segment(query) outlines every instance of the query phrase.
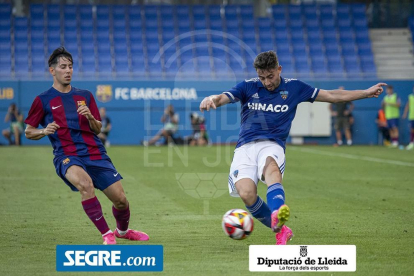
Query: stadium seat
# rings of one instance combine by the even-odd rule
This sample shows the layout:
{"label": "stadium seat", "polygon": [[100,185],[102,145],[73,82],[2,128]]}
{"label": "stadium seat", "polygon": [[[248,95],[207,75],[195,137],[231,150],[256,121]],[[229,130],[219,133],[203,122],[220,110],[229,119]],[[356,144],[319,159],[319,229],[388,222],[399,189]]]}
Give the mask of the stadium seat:
{"label": "stadium seat", "polygon": [[284,18],[286,17],[287,9],[287,5],[273,5],[272,8],[272,12],[273,18]]}

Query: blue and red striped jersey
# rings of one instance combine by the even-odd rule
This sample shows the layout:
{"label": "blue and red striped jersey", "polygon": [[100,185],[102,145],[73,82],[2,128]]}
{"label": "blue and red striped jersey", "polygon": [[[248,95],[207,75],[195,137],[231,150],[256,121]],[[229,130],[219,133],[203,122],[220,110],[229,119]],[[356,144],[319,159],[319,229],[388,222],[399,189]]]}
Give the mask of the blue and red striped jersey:
{"label": "blue and red striped jersey", "polygon": [[64,93],[57,91],[53,87],[36,97],[32,105],[25,123],[37,128],[39,124],[44,128],[50,123],[54,121],[61,127],[53,134],[47,135],[54,149],[53,153],[56,157],[61,156],[71,156],[88,157],[92,160],[96,160],[109,158],[106,154],[106,150],[98,137],[90,128],[88,119],[84,116],[77,113],[77,109],[83,105],[87,105],[96,120],[101,120],[98,108],[91,92],[73,87],[70,92]]}

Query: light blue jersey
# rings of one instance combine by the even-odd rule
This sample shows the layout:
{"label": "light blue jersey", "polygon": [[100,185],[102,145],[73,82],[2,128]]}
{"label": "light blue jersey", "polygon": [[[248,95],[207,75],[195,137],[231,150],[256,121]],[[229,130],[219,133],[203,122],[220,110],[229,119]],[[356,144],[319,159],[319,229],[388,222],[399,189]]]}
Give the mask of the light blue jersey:
{"label": "light blue jersey", "polygon": [[264,87],[258,77],[243,81],[230,90],[223,93],[228,96],[232,103],[240,102],[242,107],[241,114],[241,123],[238,142],[236,148],[253,141],[262,140],[266,140],[275,141],[285,149],[285,144],[291,128],[291,125],[296,113],[297,105],[302,102],[314,102],[320,90],[296,79],[286,79],[282,78],[279,86],[273,91],[269,91]]}

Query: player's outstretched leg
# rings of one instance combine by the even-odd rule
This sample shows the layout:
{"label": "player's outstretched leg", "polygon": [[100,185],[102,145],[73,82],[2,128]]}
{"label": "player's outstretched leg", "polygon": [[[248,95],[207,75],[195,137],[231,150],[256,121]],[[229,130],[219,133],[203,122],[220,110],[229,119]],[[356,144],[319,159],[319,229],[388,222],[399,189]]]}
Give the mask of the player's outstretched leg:
{"label": "player's outstretched leg", "polygon": [[113,212],[113,214],[117,222],[117,228],[115,231],[115,235],[117,238],[121,238],[130,240],[141,241],[145,241],[149,240],[149,236],[146,233],[130,229],[128,229],[128,228],[130,216],[129,204],[126,209],[122,210],[117,209],[113,206],[112,208]]}
{"label": "player's outstretched leg", "polygon": [[129,203],[126,197],[124,190],[120,181],[117,181],[103,190],[104,194],[112,201],[113,205],[112,211],[117,223],[117,227],[115,231],[115,237],[119,238],[137,241],[145,241],[150,239],[146,233],[130,229],[128,229],[130,217]]}
{"label": "player's outstretched leg", "polygon": [[257,199],[254,204],[250,206],[246,205],[246,207],[251,214],[264,225],[270,228],[271,226],[271,212],[267,204],[258,196],[257,195]]}
{"label": "player's outstretched leg", "polygon": [[281,183],[276,183],[269,186],[267,192],[267,199],[268,205],[272,213],[271,217],[272,217],[271,227],[274,232],[280,232],[282,227],[289,218],[290,214],[290,211],[288,206],[284,204],[285,200],[285,195],[283,187]]}
{"label": "player's outstretched leg", "polygon": [[96,196],[95,197],[82,201],[82,205],[84,209],[85,212],[96,227],[101,233],[103,238],[103,244],[116,244],[114,233],[110,230],[104,217],[100,203]]}

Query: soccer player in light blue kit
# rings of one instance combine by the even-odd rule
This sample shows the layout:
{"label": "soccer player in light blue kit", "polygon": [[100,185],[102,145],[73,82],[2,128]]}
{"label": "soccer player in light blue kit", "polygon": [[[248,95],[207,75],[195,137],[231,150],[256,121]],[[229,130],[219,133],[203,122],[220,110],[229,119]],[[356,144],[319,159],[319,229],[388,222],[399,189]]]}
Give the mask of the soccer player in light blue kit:
{"label": "soccer player in light blue kit", "polygon": [[[286,162],[285,155],[285,145],[296,111],[297,105],[302,102],[312,102],[317,101],[334,103],[352,101],[367,98],[378,97],[383,91],[384,83],[379,83],[366,90],[325,90],[312,87],[305,83],[295,79],[286,79],[281,77],[282,68],[274,51],[259,53],[253,64],[259,77],[241,82],[231,89],[219,95],[214,95],[204,98],[200,105],[200,111],[215,109],[226,104],[240,102],[242,107],[239,137],[230,170],[229,181],[230,196],[240,196],[247,208],[253,216],[276,233],[276,245],[287,244],[293,235],[292,230],[285,225],[290,215],[290,209],[285,203],[285,194],[282,182]],[[257,194],[257,184],[259,179],[267,185],[267,204]]]}

